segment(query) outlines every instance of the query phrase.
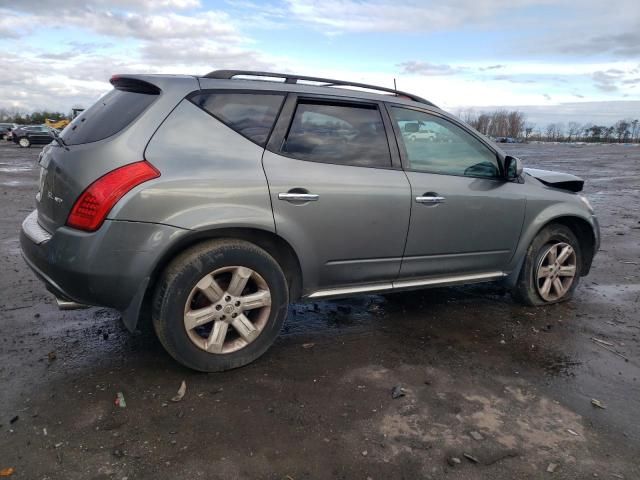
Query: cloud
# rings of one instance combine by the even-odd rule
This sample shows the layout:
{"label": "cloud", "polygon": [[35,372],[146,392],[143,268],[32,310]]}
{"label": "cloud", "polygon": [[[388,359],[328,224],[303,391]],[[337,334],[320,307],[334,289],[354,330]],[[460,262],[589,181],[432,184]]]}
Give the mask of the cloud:
{"label": "cloud", "polygon": [[28,13],[33,13],[45,11],[59,12],[64,11],[70,11],[106,9],[113,9],[135,11],[144,11],[174,9],[183,9],[196,8],[201,6],[200,0],[21,0],[12,4],[12,10]]}
{"label": "cloud", "polygon": [[595,55],[601,55],[604,53],[609,53],[621,57],[636,57],[640,56],[640,21],[635,28],[635,30],[621,33],[593,36],[581,42],[577,42],[573,40],[563,42],[559,47],[560,52],[570,54]]}
{"label": "cloud", "polygon": [[519,76],[507,75],[497,75],[493,77],[493,80],[500,81],[507,81],[511,83],[520,84],[532,84],[537,82],[533,79],[523,78]]}
{"label": "cloud", "polygon": [[611,73],[611,69],[607,71],[597,71],[592,74],[592,78],[594,82],[595,87],[600,90],[606,92],[613,92],[618,90],[617,82],[620,80],[620,73]]}
{"label": "cloud", "polygon": [[479,68],[480,71],[494,70],[499,69],[505,68],[505,65],[499,64],[495,64],[497,65],[492,65],[484,67]]}
{"label": "cloud", "polygon": [[276,70],[276,60],[271,60],[260,52],[238,46],[231,46],[212,41],[202,41],[194,45],[190,39],[169,39],[161,42],[145,42],[140,49],[140,56],[143,61],[160,67],[168,64],[183,65],[190,70],[195,66],[205,66],[207,70],[194,73],[204,74],[213,69],[221,69],[225,68],[234,69],[259,70]]}
{"label": "cloud", "polygon": [[[520,0],[516,2],[509,0],[450,0],[443,2],[408,0],[327,0],[320,2],[316,0],[284,0],[282,8],[280,3],[254,6],[266,19],[273,10],[285,10],[284,16],[310,26],[329,35],[369,32],[402,33],[406,32],[427,34],[436,32],[460,30],[471,32],[503,26],[504,30],[512,39],[500,47],[500,51],[513,55],[534,55],[550,53],[565,55],[593,56],[609,53],[622,58],[632,58],[640,55],[640,20],[637,0],[618,0],[614,8],[602,0],[582,0],[578,9],[574,0]],[[508,24],[503,25],[499,19],[508,19]]]}
{"label": "cloud", "polygon": [[515,7],[511,0],[484,0],[480,2],[471,0],[450,0],[446,2],[430,3],[411,0],[377,0],[371,1],[349,0],[327,0],[320,2],[313,0],[285,0],[285,4],[290,14],[301,21],[315,26],[328,33],[361,32],[433,32],[465,26],[475,26],[495,23],[497,14],[503,15],[505,11],[519,11],[536,4],[541,5],[553,3],[552,0],[520,0]]}
{"label": "cloud", "polygon": [[402,73],[431,76],[440,75],[451,75],[459,73],[463,70],[458,67],[454,67],[444,64],[434,64],[422,61],[407,61],[396,65],[402,69]]}

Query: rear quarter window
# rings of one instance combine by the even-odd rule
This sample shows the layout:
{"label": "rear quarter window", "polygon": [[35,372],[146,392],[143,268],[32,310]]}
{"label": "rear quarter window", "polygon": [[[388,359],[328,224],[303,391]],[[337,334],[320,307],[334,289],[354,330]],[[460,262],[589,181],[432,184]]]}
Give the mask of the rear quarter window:
{"label": "rear quarter window", "polygon": [[158,94],[143,93],[113,89],[80,115],[69,125],[64,129],[61,136],[67,145],[74,145],[95,142],[109,137],[119,132],[131,123],[158,98]]}
{"label": "rear quarter window", "polygon": [[199,93],[191,97],[192,102],[240,134],[261,146],[265,146],[285,96],[281,94],[235,93],[217,93]]}

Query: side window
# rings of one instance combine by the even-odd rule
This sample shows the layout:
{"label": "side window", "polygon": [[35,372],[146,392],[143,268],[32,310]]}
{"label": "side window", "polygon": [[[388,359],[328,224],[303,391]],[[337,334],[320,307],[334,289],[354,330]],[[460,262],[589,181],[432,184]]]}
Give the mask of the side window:
{"label": "side window", "polygon": [[401,135],[410,169],[427,172],[462,176],[483,177],[494,178],[499,176],[499,168],[496,154],[489,149],[477,139],[453,123],[436,116],[413,110],[396,107],[391,107],[391,113]]}
{"label": "side window", "polygon": [[377,106],[317,103],[319,102],[303,101],[297,105],[289,131],[282,147],[282,152],[299,159],[311,161],[357,166],[376,167],[389,167],[391,163],[390,153],[381,115]]}
{"label": "side window", "polygon": [[202,93],[191,97],[192,102],[212,115],[243,136],[264,147],[274,124],[284,98],[282,94],[232,93]]}

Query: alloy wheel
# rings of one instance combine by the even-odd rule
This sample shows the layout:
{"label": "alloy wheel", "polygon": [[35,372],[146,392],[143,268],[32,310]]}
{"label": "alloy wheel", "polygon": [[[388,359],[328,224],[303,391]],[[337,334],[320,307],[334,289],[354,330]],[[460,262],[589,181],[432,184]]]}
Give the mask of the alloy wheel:
{"label": "alloy wheel", "polygon": [[560,242],[549,246],[542,256],[536,272],[536,283],[537,291],[544,300],[550,302],[559,300],[569,291],[575,279],[577,269],[576,260],[576,253],[572,246],[564,242]]}
{"label": "alloy wheel", "polygon": [[241,266],[231,266],[218,269],[202,278],[192,290],[185,305],[184,314],[184,327],[191,341],[201,349],[209,353],[220,354],[232,353],[241,349],[256,340],[267,324],[271,309],[271,295],[269,287],[265,280],[254,270]]}

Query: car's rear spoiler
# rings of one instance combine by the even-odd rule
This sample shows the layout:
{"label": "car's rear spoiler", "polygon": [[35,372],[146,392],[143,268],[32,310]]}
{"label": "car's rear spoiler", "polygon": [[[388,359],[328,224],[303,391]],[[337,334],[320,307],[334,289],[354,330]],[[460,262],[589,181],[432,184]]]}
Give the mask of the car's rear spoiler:
{"label": "car's rear spoiler", "polygon": [[160,88],[153,84],[139,78],[117,75],[111,76],[110,82],[116,89],[124,91],[144,94],[157,95],[161,92]]}

